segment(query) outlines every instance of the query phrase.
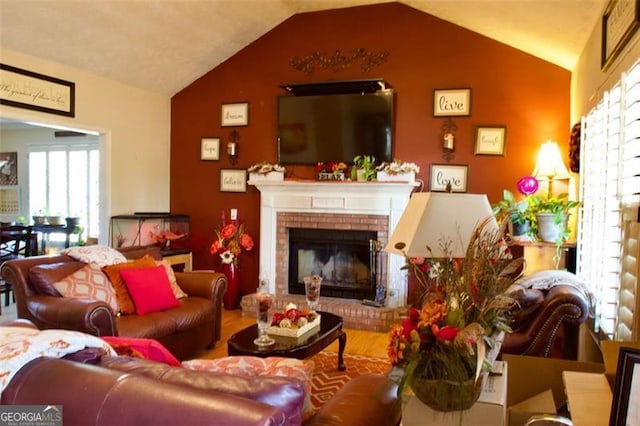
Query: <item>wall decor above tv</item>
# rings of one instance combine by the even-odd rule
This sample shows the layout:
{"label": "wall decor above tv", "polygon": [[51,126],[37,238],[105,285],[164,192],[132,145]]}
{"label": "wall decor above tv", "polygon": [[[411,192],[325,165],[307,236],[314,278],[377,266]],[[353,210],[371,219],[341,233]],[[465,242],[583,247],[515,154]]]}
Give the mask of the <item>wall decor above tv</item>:
{"label": "wall decor above tv", "polygon": [[278,163],[283,164],[315,164],[319,162],[340,161],[351,163],[356,155],[373,155],[377,162],[393,160],[394,108],[394,91],[388,87],[384,81],[379,79],[282,86],[292,93],[305,93],[297,95],[287,95],[278,97]]}
{"label": "wall decor above tv", "polygon": [[281,85],[280,87],[296,96],[319,95],[358,93],[373,93],[381,90],[385,90],[390,88],[387,82],[380,78],[373,79],[364,79],[337,81],[302,83],[296,83]]}

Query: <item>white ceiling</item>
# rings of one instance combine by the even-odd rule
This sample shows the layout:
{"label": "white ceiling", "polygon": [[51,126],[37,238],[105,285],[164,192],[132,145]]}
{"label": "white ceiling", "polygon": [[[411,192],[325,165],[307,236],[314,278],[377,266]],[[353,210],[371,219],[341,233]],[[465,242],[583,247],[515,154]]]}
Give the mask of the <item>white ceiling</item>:
{"label": "white ceiling", "polygon": [[[0,0],[0,41],[2,46],[25,54],[68,65],[120,82],[171,96],[288,18],[296,13],[377,3],[382,1],[360,0],[39,0]],[[512,46],[568,69],[572,70],[591,32],[598,21],[607,0],[403,0],[405,4]]]}

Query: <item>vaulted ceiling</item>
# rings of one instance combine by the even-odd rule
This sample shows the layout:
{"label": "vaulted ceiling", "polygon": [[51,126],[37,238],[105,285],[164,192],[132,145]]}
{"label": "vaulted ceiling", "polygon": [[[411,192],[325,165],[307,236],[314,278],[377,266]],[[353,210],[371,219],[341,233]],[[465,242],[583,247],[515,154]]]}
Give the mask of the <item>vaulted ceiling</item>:
{"label": "vaulted ceiling", "polygon": [[[0,0],[0,40],[2,47],[33,56],[68,65],[120,82],[171,96],[288,18],[297,13],[378,3],[382,1],[358,0],[106,0],[79,1],[59,0],[34,1]],[[404,0],[402,3],[507,44],[567,69],[572,70],[592,30],[599,20],[607,0]]]}

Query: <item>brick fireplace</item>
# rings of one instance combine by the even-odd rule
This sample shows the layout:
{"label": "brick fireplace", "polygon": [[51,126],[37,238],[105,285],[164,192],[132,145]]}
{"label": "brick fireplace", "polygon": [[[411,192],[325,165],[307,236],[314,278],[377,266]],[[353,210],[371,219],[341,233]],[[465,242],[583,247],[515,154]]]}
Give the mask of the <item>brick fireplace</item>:
{"label": "brick fireplace", "polygon": [[[269,279],[270,291],[276,294],[276,309],[282,309],[289,301],[304,307],[304,296],[288,293],[289,265],[289,228],[303,229],[310,228],[333,230],[356,230],[375,231],[379,242],[386,244],[390,232],[396,225],[409,199],[411,193],[417,184],[393,182],[331,182],[287,180],[283,181],[254,181],[248,182],[261,192],[260,223],[260,276]],[[406,305],[406,276],[399,270],[405,261],[399,256],[381,253],[378,280],[387,286],[388,307],[378,308],[362,305],[362,300],[322,297],[319,309],[343,316],[347,327],[386,331],[391,323],[397,319],[397,308]],[[243,311],[253,316],[253,295],[247,295],[242,300]]]}

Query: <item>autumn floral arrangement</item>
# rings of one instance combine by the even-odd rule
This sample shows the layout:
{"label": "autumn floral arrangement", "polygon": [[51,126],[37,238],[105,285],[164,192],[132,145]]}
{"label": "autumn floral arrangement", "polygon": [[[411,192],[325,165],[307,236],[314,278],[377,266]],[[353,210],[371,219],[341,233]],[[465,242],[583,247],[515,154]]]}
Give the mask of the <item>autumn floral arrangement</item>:
{"label": "autumn floral arrangement", "polygon": [[254,244],[253,238],[246,232],[246,226],[240,223],[237,219],[231,220],[228,224],[224,212],[222,214],[220,227],[215,231],[217,237],[210,246],[210,253],[213,255],[219,255],[223,264],[232,264],[237,265],[239,261],[239,257],[243,251],[252,251]]}
{"label": "autumn floral arrangement", "polygon": [[248,168],[248,173],[253,173],[265,175],[272,172],[285,172],[285,167],[278,164],[273,164],[266,162],[260,162]]}
{"label": "autumn floral arrangement", "polygon": [[416,174],[420,172],[420,168],[417,164],[410,162],[406,162],[395,159],[392,163],[386,162],[381,163],[376,169],[377,171],[384,172],[390,175],[406,174],[412,172]]}
{"label": "autumn floral arrangement", "polygon": [[[504,228],[495,232],[483,231],[491,218],[487,219],[474,230],[464,258],[451,258],[451,241],[440,239],[439,247],[445,255],[441,258],[434,258],[431,247],[426,247],[426,252],[431,256],[424,258],[406,258],[405,268],[414,276],[422,291],[422,296],[417,306],[409,309],[408,315],[401,324],[391,330],[388,351],[392,364],[404,370],[398,394],[403,396],[408,385],[421,401],[437,410],[444,411],[462,410],[468,408],[475,402],[481,390],[481,372],[491,367],[485,356],[486,351],[496,346],[495,336],[500,332],[509,330],[510,312],[516,302],[504,293],[522,270],[523,260],[511,258],[503,238]],[[396,244],[395,248],[402,251],[406,245],[401,242]]]}
{"label": "autumn floral arrangement", "polygon": [[345,174],[347,167],[346,163],[342,162],[337,162],[332,161],[328,162],[318,162],[314,168],[314,169],[318,174],[320,180],[344,180]]}

